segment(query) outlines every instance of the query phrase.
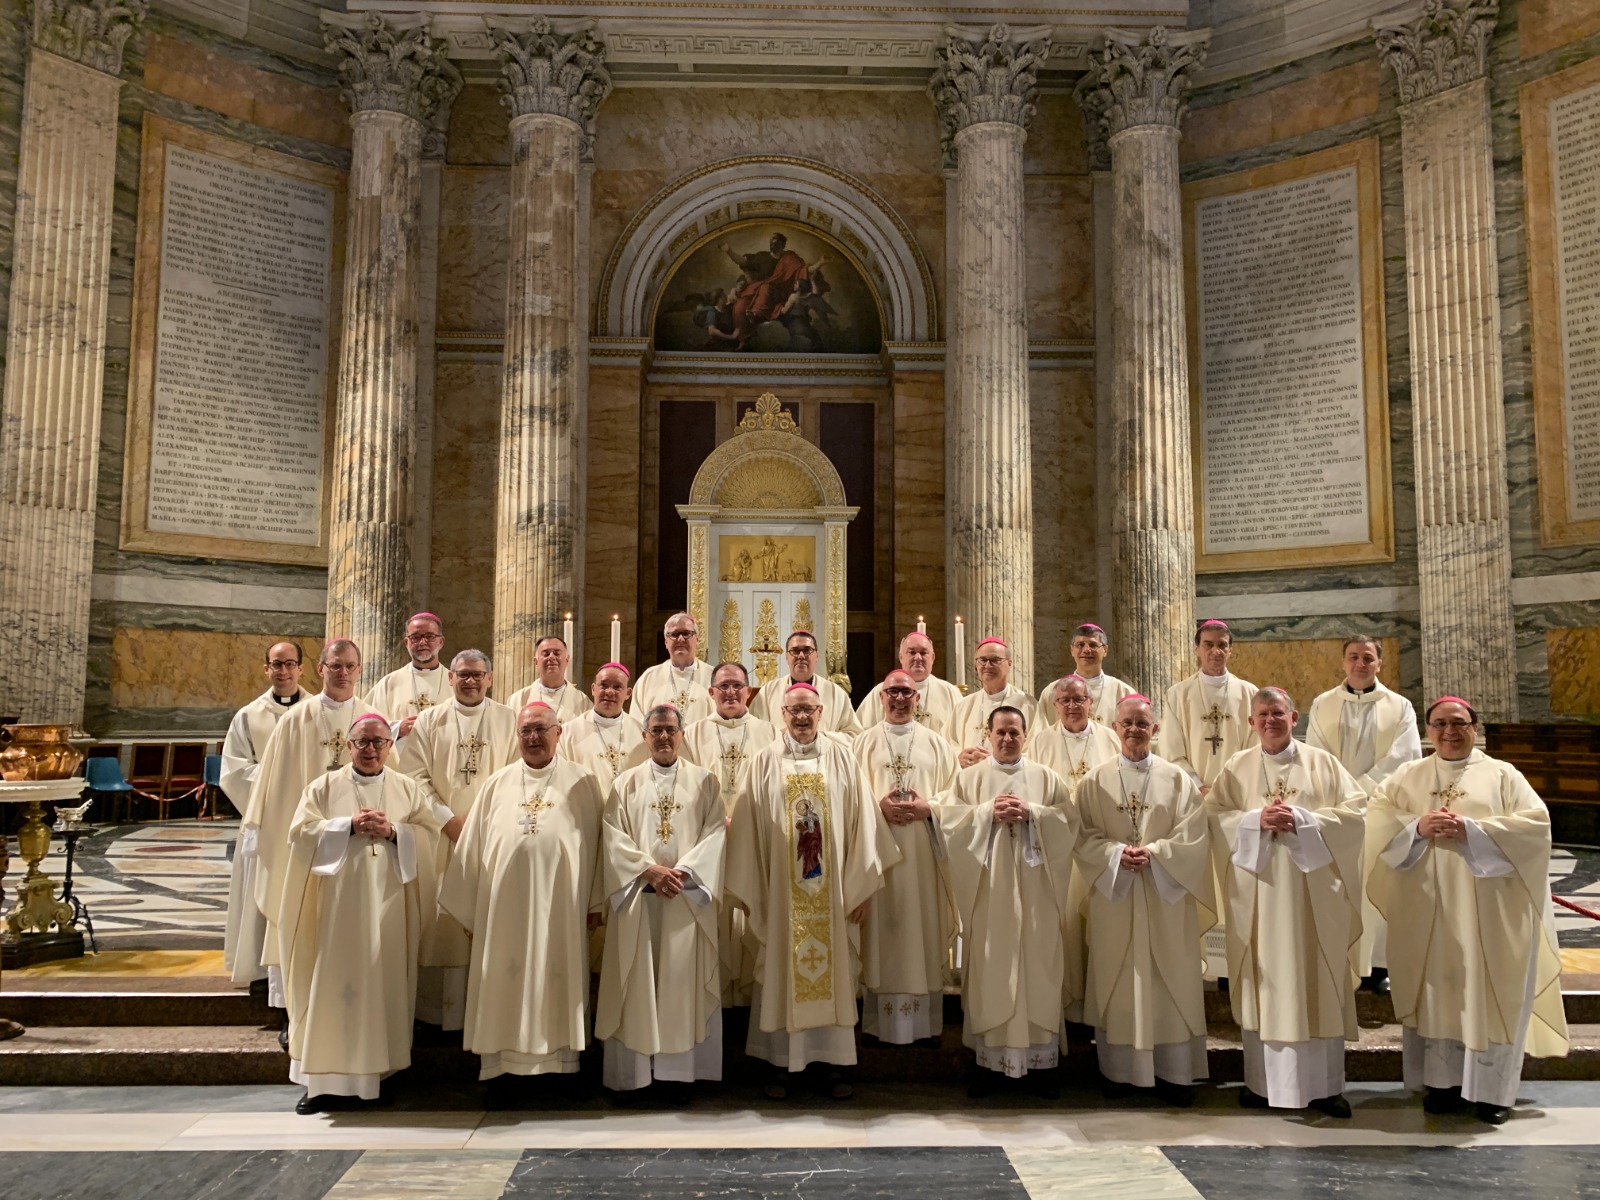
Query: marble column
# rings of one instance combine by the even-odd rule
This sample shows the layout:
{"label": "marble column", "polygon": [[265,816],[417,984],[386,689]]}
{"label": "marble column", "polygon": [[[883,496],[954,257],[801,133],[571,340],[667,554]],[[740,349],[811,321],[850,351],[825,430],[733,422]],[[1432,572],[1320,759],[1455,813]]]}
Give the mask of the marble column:
{"label": "marble column", "polygon": [[0,654],[8,666],[0,683],[0,709],[26,722],[76,724],[82,719],[88,654],[90,578],[92,569],[120,81],[124,46],[145,19],[146,0],[34,0],[32,48],[23,96],[0,450]]}
{"label": "marble column", "polygon": [[946,397],[947,610],[964,617],[970,645],[986,636],[1001,636],[1011,647],[1014,681],[1024,689],[1032,686],[1034,607],[1034,557],[1022,146],[1033,111],[1037,71],[1049,51],[1048,29],[1013,31],[999,24],[988,31],[949,28],[930,87],[948,154],[955,159],[955,208],[947,322]]}
{"label": "marble column", "polygon": [[1103,111],[1094,106],[1105,98],[1104,91],[1083,94],[1087,160],[1091,175],[1092,194],[1095,357],[1095,439],[1096,459],[1095,522],[1096,608],[1092,619],[1102,627],[1115,648],[1118,622],[1112,587],[1114,557],[1111,534],[1114,489],[1111,485],[1111,467],[1114,461],[1113,430],[1114,333],[1111,276],[1111,254],[1114,207],[1110,154]]}
{"label": "marble column", "polygon": [[1191,71],[1203,61],[1209,30],[1172,33],[1159,27],[1143,33],[1108,30],[1078,93],[1088,121],[1101,124],[1110,152],[1112,202],[1110,264],[1112,354],[1111,407],[1111,462],[1101,481],[1111,489],[1112,604],[1119,630],[1113,652],[1117,674],[1159,701],[1168,687],[1191,672],[1194,592],[1193,494],[1178,143]]}
{"label": "marble column", "polygon": [[416,366],[416,452],[410,520],[413,584],[409,606],[412,611],[430,610],[434,439],[435,435],[434,401],[435,397],[439,235],[441,190],[447,154],[450,102],[440,102],[423,135],[420,176],[418,344]]}
{"label": "marble column", "polygon": [[1511,598],[1511,567],[1501,355],[1494,180],[1486,51],[1495,26],[1497,4],[1427,1],[1421,16],[1402,25],[1379,24],[1376,46],[1399,82],[1415,459],[1423,681],[1425,695],[1462,694],[1487,720],[1517,720],[1516,655]]}
{"label": "marble column", "polygon": [[509,691],[533,680],[536,639],[559,630],[565,611],[583,612],[588,324],[587,297],[588,192],[586,163],[595,113],[612,85],[603,64],[604,48],[588,21],[560,31],[544,19],[489,22],[502,73],[501,85],[512,116],[511,208],[496,542],[494,653],[497,673]]}
{"label": "marble column", "polygon": [[461,78],[445,57],[443,41],[430,36],[428,18],[323,13],[326,50],[338,61],[344,93],[352,112],[352,143],[330,529],[326,635],[352,638],[364,652],[366,679],[375,680],[398,664],[414,584],[411,547],[417,440],[417,381],[421,279],[422,145],[431,118],[460,91]]}

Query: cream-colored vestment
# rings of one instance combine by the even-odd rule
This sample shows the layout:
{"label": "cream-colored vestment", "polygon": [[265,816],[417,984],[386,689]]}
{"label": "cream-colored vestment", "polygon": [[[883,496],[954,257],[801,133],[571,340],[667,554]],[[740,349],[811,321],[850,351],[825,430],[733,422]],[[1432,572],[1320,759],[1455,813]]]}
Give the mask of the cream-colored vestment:
{"label": "cream-colored vestment", "polygon": [[[1092,701],[1090,720],[1108,727],[1114,722],[1117,706],[1125,696],[1134,694],[1135,689],[1125,681],[1102,671],[1098,676],[1083,677]],[[1054,691],[1059,678],[1048,683],[1040,693],[1038,702],[1040,726],[1059,724],[1059,715],[1054,704]]]}
{"label": "cream-colored vestment", "polygon": [[432,707],[446,703],[453,698],[448,669],[442,664],[431,670],[418,670],[409,663],[385,676],[372,688],[367,697],[368,710],[385,715],[395,729],[404,718],[420,715]]}
{"label": "cream-colored vestment", "polygon": [[602,794],[608,793],[619,774],[642,763],[648,758],[641,721],[624,712],[615,718],[604,718],[592,709],[569,722],[563,723],[557,749],[558,755],[580,764],[596,775]]}
{"label": "cream-colored vestment", "polygon": [[1170,687],[1159,715],[1160,729],[1154,750],[1161,757],[1188,772],[1198,785],[1208,788],[1231,757],[1244,748],[1254,746],[1258,739],[1249,724],[1252,699],[1258,687],[1229,673],[1219,678],[1197,673]]}
{"label": "cream-colored vestment", "polygon": [[513,693],[507,704],[515,714],[528,704],[536,701],[548,705],[556,714],[556,719],[564,725],[593,708],[592,698],[582,690],[568,681],[557,688],[548,690],[538,680]]}
{"label": "cream-colored vestment", "polygon": [[696,659],[687,670],[680,671],[669,661],[655,664],[642,672],[632,690],[629,712],[642,723],[653,706],[668,703],[679,709],[684,727],[714,713],[714,706],[709,692],[714,668],[704,660]]}
{"label": "cream-colored vestment", "polygon": [[[920,695],[915,717],[917,723],[949,739],[951,722],[956,707],[962,698],[961,693],[953,684],[931,675],[922,681],[913,684]],[[856,709],[857,723],[863,731],[885,721],[880,694],[883,686],[879,682]]]}
{"label": "cream-colored vestment", "polygon": [[[852,739],[861,730],[848,693],[830,680],[819,674],[806,682],[816,689],[823,708],[823,729]],[[788,689],[794,681],[790,675],[785,674],[759,689],[749,705],[751,713],[781,731],[784,727],[781,710]]]}
{"label": "cream-colored vestment", "polygon": [[1016,708],[1024,714],[1029,735],[1037,733],[1038,717],[1037,703],[1030,694],[1009,683],[999,693],[990,694],[979,688],[963,697],[952,716],[949,731],[950,739],[959,750],[977,747],[988,748],[987,720],[992,712],[1003,705]]}

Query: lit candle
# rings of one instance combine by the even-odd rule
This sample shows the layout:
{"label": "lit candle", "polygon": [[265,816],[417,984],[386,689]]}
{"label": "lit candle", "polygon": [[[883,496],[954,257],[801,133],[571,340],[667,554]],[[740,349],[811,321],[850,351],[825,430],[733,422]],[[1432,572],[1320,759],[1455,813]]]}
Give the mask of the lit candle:
{"label": "lit candle", "polygon": [[963,619],[958,614],[954,619],[954,656],[956,675],[954,682],[958,687],[965,685],[965,633]]}
{"label": "lit candle", "polygon": [[925,617],[919,613],[916,624],[917,633],[926,636],[926,626]]}
{"label": "lit candle", "polygon": [[569,653],[569,670],[573,679],[581,677],[580,657],[575,642],[573,615],[570,611],[564,614],[562,635]]}
{"label": "lit candle", "polygon": [[621,662],[621,638],[622,628],[619,614],[614,613],[611,623],[610,662]]}

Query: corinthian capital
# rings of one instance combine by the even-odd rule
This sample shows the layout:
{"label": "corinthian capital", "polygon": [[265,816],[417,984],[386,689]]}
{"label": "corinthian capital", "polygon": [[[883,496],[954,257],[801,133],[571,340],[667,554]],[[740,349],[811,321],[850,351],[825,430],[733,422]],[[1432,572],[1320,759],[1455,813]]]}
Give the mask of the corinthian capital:
{"label": "corinthian capital", "polygon": [[1037,92],[1037,71],[1048,55],[1051,35],[1048,27],[1014,30],[997,23],[986,32],[954,25],[945,27],[945,42],[937,49],[937,65],[927,88],[940,116],[941,134],[947,153],[956,134],[971,125],[987,122],[1005,122],[1025,128],[1035,111],[1034,98]]}
{"label": "corinthian capital", "polygon": [[612,80],[604,65],[605,46],[594,32],[594,21],[583,21],[559,32],[548,19],[540,17],[518,21],[490,19],[487,23],[502,70],[500,86],[513,117],[539,113],[563,116],[577,123],[584,132],[586,144],[592,138],[596,110],[612,89]]}
{"label": "corinthian capital", "polygon": [[113,76],[120,76],[125,45],[142,24],[147,14],[148,0],[34,0],[34,45],[41,49]]}
{"label": "corinthian capital", "polygon": [[321,15],[326,50],[338,60],[343,94],[352,112],[381,111],[398,112],[429,125],[441,107],[447,109],[462,87],[462,76],[446,56],[446,42],[432,36],[427,16],[389,17],[377,13],[343,14],[325,11]]}
{"label": "corinthian capital", "polygon": [[1147,33],[1123,30],[1106,30],[1102,47],[1090,54],[1090,67],[1076,90],[1090,128],[1091,146],[1097,133],[1107,138],[1130,127],[1145,125],[1178,126],[1185,112],[1192,71],[1203,65],[1210,36],[1210,30],[1172,32],[1157,26]]}
{"label": "corinthian capital", "polygon": [[1377,48],[1383,61],[1396,73],[1402,104],[1419,101],[1480,78],[1485,74],[1487,48],[1497,20],[1499,0],[1424,0],[1419,17],[1402,23],[1407,11],[1373,21]]}

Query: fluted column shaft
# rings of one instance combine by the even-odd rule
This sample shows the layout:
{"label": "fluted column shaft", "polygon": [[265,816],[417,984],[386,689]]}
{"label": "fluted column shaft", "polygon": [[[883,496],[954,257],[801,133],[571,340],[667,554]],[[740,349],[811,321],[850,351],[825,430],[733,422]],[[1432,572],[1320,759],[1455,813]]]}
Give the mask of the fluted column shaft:
{"label": "fluted column shaft", "polygon": [[542,113],[519,116],[512,121],[510,247],[497,518],[494,657],[497,671],[521,686],[533,678],[536,639],[561,629],[563,613],[579,609],[584,513],[580,464],[583,396],[579,371],[587,346],[577,287],[580,126],[565,117]]}
{"label": "fluted column shaft", "polygon": [[92,566],[121,59],[124,42],[144,15],[142,3],[121,9],[38,0],[35,9],[35,39],[24,90],[0,454],[0,647],[8,667],[0,680],[0,709],[27,722],[76,724],[82,720],[88,656],[90,578]]}
{"label": "fluted column shaft", "polygon": [[946,359],[946,494],[949,559],[946,574],[947,610],[963,616],[973,643],[989,635],[1004,638],[1012,654],[1014,683],[1031,688],[1033,660],[1034,563],[1023,174],[1023,151],[1038,65],[1049,49],[1044,31],[1016,35],[1000,25],[984,34],[950,30],[932,89],[955,161],[952,267],[948,277],[950,338]]}

